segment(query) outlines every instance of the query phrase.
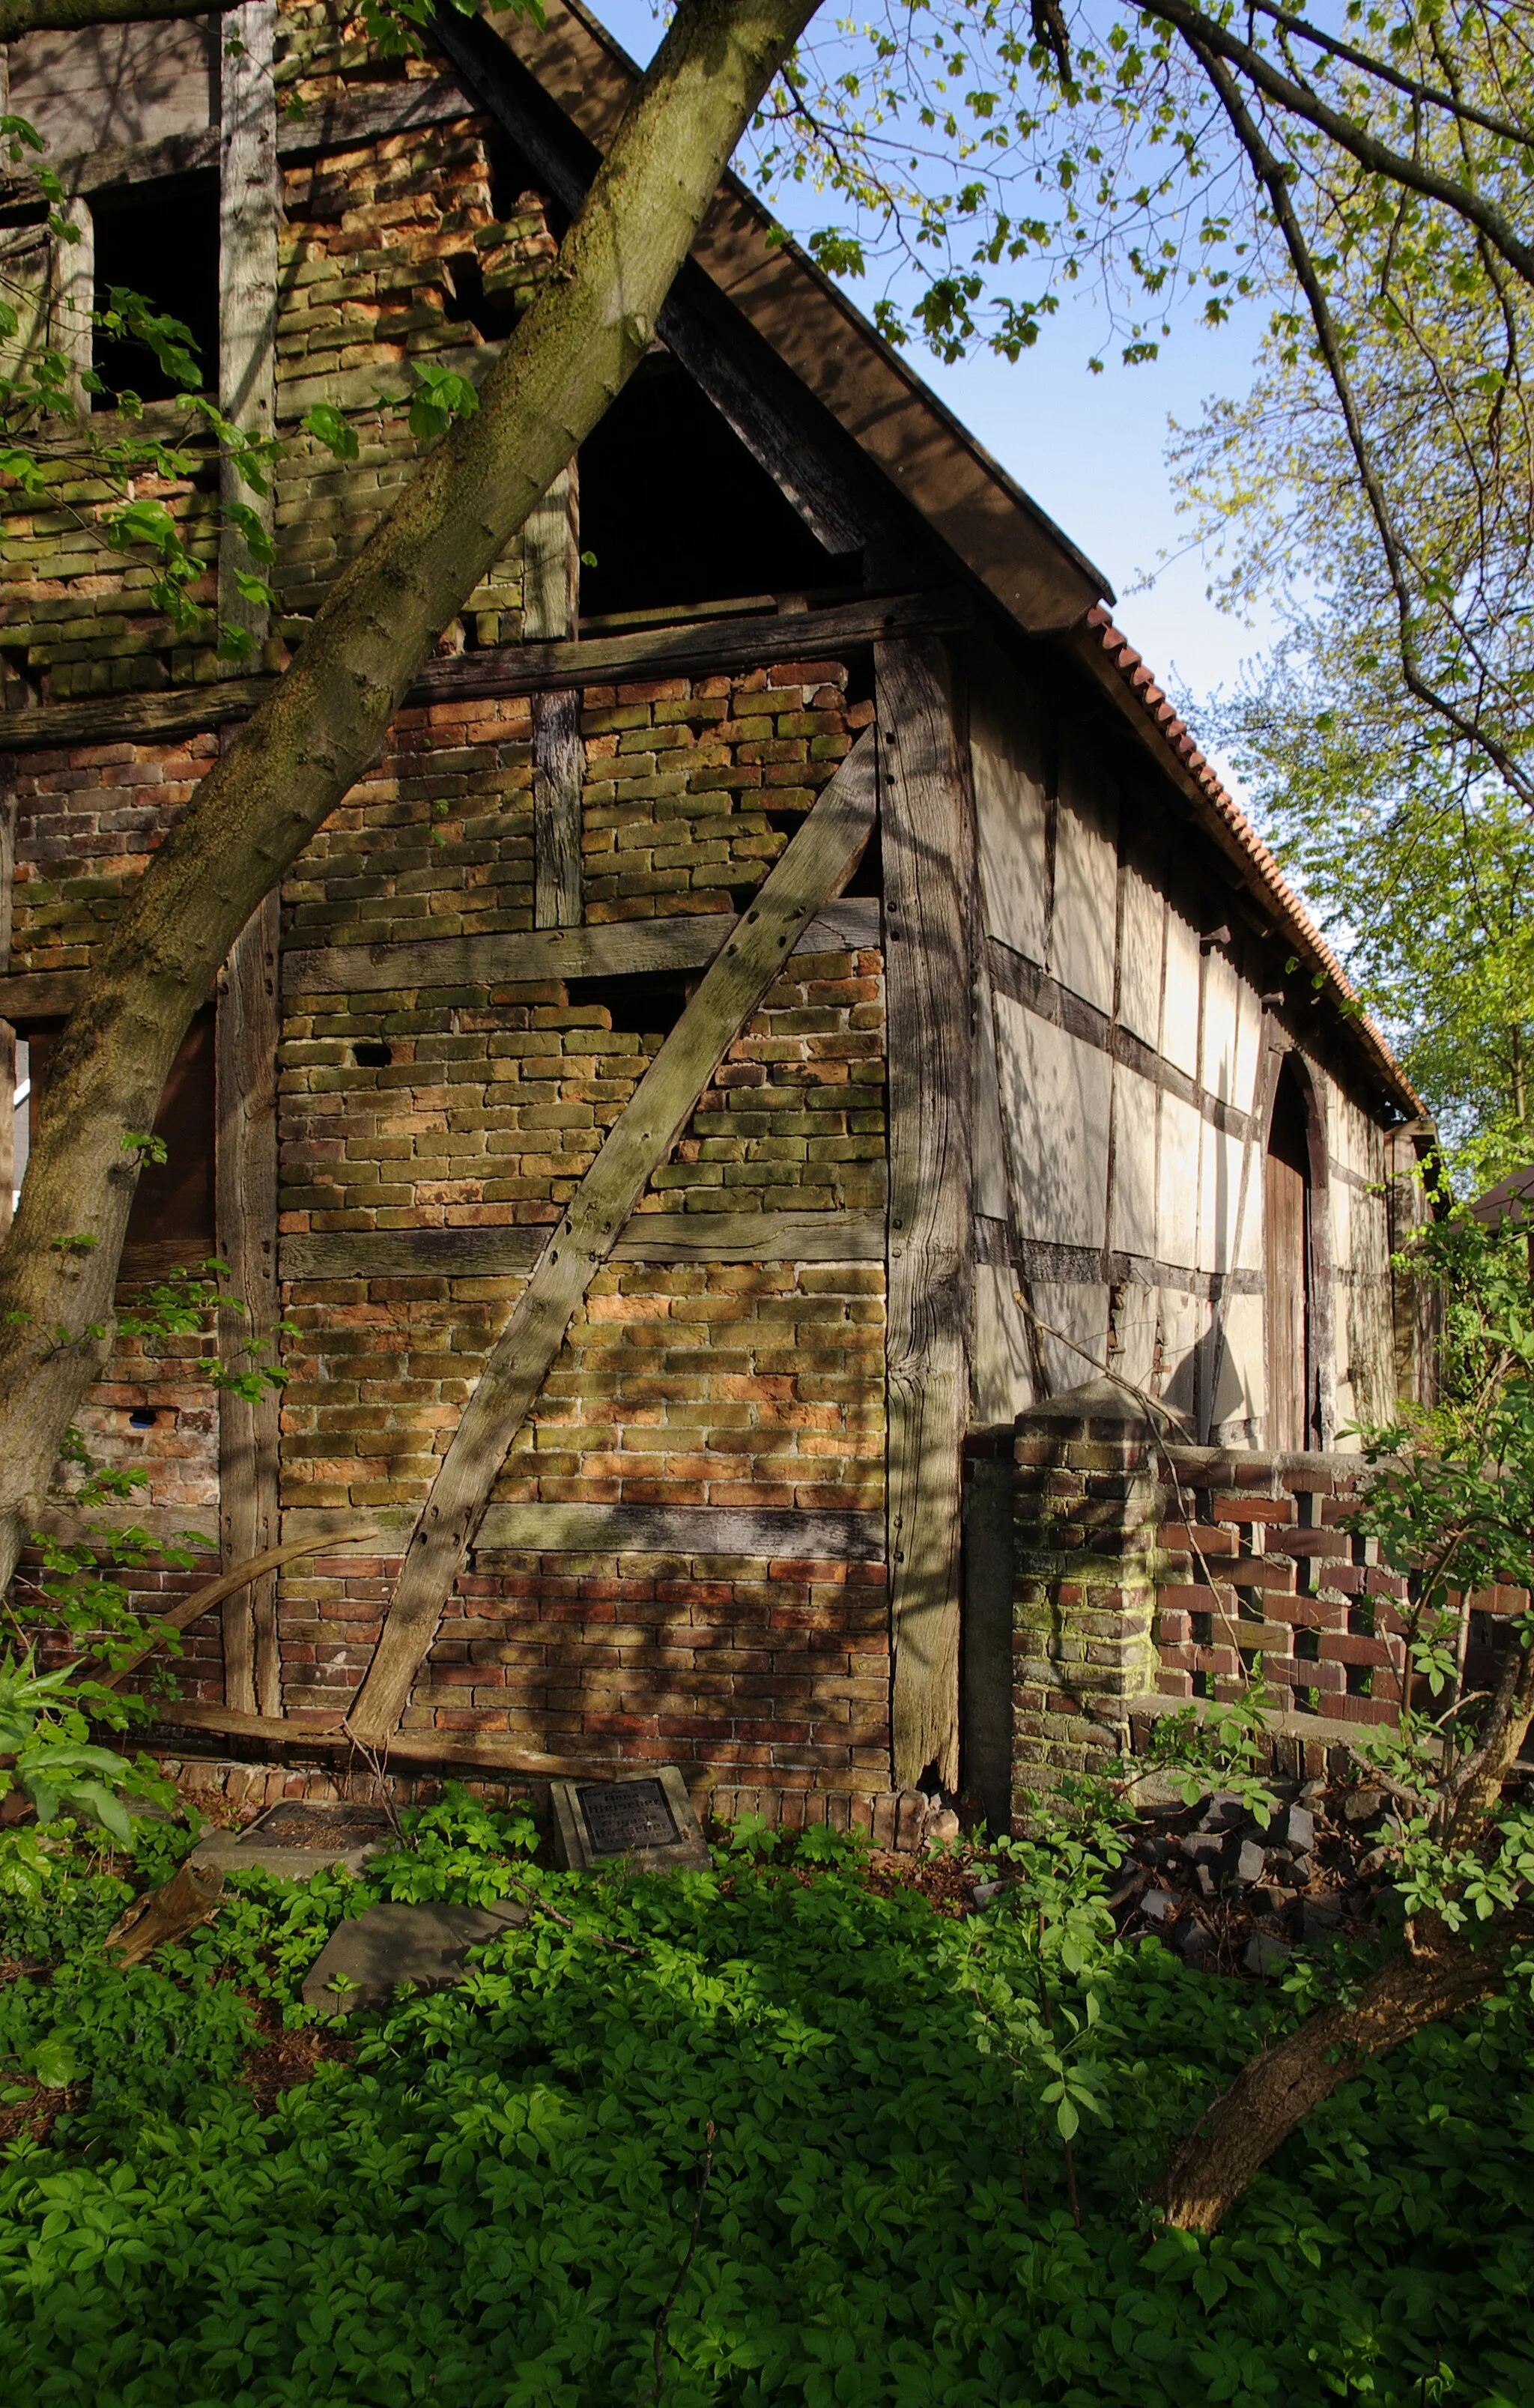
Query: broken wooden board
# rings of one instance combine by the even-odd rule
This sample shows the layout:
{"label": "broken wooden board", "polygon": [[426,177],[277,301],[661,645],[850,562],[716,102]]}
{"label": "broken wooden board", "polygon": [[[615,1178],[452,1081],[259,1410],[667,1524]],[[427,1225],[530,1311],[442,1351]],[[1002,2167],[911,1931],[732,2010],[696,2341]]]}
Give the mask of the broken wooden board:
{"label": "broken wooden board", "polygon": [[671,1150],[727,1049],[759,1005],[816,912],[840,891],[860,859],[873,824],[876,806],[875,752],[866,735],[829,781],[708,969],[608,1137],[549,1240],[466,1407],[418,1519],[379,1643],[348,1722],[360,1740],[376,1742],[396,1727],[511,1442],[535,1400],[593,1279],[608,1259],[651,1178]]}

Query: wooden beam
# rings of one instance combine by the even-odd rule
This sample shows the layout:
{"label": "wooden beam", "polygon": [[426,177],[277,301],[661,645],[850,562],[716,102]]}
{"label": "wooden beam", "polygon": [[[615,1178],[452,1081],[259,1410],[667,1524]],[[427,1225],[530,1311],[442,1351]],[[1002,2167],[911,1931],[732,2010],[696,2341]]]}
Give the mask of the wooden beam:
{"label": "wooden beam", "polygon": [[[552,978],[618,977],[652,970],[705,968],[736,922],[725,914],[680,914],[655,920],[601,924],[572,930],[424,939],[398,945],[356,944],[283,953],[281,984],[289,994],[314,995],[540,982]],[[16,1022],[68,1016],[85,991],[89,972],[73,969],[0,977],[0,1013]],[[817,914],[795,951],[801,953],[876,949],[881,941],[878,899],[845,896]]]}
{"label": "wooden beam", "polygon": [[[359,1770],[370,1770],[337,1714],[272,1718],[190,1701],[165,1705],[157,1724],[135,1736],[169,1754],[183,1735],[232,1739],[269,1748],[288,1760],[351,1758]],[[381,1751],[386,1770],[407,1766],[427,1769],[458,1769],[534,1778],[609,1778],[619,1767],[614,1756],[553,1756],[529,1753],[506,1735],[492,1733],[416,1731],[392,1734]]]}
{"label": "wooden beam", "polygon": [[[883,1259],[884,1216],[871,1212],[709,1212],[636,1213],[611,1252],[615,1261],[667,1263],[854,1262]],[[284,1236],[280,1241],[280,1275],[286,1282],[439,1276],[480,1279],[529,1273],[549,1235],[548,1224],[511,1226],[355,1230]]]}
{"label": "wooden beam", "polygon": [[[326,995],[547,982],[553,979],[601,979],[664,970],[706,968],[739,923],[723,913],[682,913],[652,920],[589,924],[578,928],[419,939],[398,944],[351,944],[283,955],[282,986],[289,995]],[[877,897],[843,898],[816,915],[794,950],[800,953],[869,949],[880,943]],[[7,982],[0,981],[0,1010],[6,1009]]]}
{"label": "wooden beam", "polygon": [[732,1040],[757,1008],[816,911],[846,883],[866,846],[876,810],[873,746],[862,739],[821,794],[708,970],[616,1123],[551,1237],[469,1398],[415,1527],[377,1650],[350,1719],[364,1738],[379,1739],[396,1726],[489,1500],[493,1484],[597,1269],[606,1262],[652,1174],[667,1155]]}
{"label": "wooden beam", "polygon": [[[274,890],[248,923],[230,954],[218,1001],[215,1032],[215,1190],[217,1251],[229,1265],[228,1291],[246,1308],[244,1320],[220,1317],[219,1339],[222,1369],[231,1375],[245,1368],[247,1341],[274,1345],[278,1311],[277,1054],[280,1032],[277,985],[280,899]],[[269,1388],[254,1403],[224,1389],[219,1399],[221,1550],[225,1571],[265,1552],[278,1542],[280,1474],[279,1398]],[[277,1628],[277,1575],[270,1570],[223,1606],[225,1702],[241,1711],[280,1712],[281,1684]]]}
{"label": "wooden beam", "polygon": [[[487,1507],[474,1541],[476,1559],[488,1553],[548,1554],[642,1553],[774,1561],[879,1561],[884,1554],[883,1515],[860,1510],[753,1509],[721,1506],[589,1505],[575,1503],[502,1503]],[[320,1545],[355,1526],[354,1508],[294,1508],[283,1514],[284,1536]],[[408,1507],[380,1507],[368,1512],[375,1555],[395,1559],[404,1554],[416,1517]]]}
{"label": "wooden beam", "polygon": [[578,926],[582,917],[582,792],[586,753],[581,732],[582,698],[580,689],[566,688],[534,694],[531,706],[534,796],[535,925],[540,929]]}
{"label": "wooden beam", "polygon": [[[954,632],[972,624],[973,605],[957,588],[864,599],[811,610],[712,619],[586,639],[487,648],[429,664],[407,694],[409,704],[534,693],[542,688],[655,676],[707,674],[806,659],[824,660],[882,638],[924,632]],[[162,693],[108,697],[0,713],[0,749],[15,752],[76,748],[99,742],[155,739],[197,732],[249,716],[273,688],[273,678],[248,677]]]}
{"label": "wooden beam", "polygon": [[[277,0],[242,0],[219,22],[221,127],[219,350],[219,401],[224,416],[247,436],[270,438],[276,427],[275,342],[279,291],[279,226],[280,214],[277,143],[277,108],[273,72]],[[239,576],[265,573],[242,535],[227,524],[221,528],[219,546],[219,615],[222,625],[245,633],[257,652],[268,633],[268,610],[241,595]],[[242,481],[226,456],[221,461],[221,498],[252,509],[270,537],[276,503],[269,477],[265,494]]]}
{"label": "wooden beam", "polygon": [[887,1330],[888,1541],[895,1660],[892,1708],[895,1786],[911,1786],[933,1765],[944,1785],[957,1785],[962,1442],[968,1424],[973,1277],[972,1130],[974,968],[970,945],[979,923],[973,810],[956,744],[943,652],[931,640],[884,644],[876,651],[876,702],[881,760],[881,834],[884,886],[890,1177]]}

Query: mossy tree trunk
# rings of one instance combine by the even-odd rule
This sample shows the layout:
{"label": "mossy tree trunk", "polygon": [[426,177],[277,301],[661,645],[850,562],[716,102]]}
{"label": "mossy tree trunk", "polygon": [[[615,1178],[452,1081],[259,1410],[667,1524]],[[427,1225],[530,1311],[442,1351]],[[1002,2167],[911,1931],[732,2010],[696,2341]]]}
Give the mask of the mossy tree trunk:
{"label": "mossy tree trunk", "polygon": [[[652,340],[658,313],[746,124],[810,15],[815,0],[683,0],[544,285],[487,375],[476,414],[456,422],[330,593],[293,667],[208,773],[99,951],[89,985],[56,1050],[17,1218],[0,1254],[0,1586],[8,1580],[71,1417],[111,1345],[113,1291],[138,1164],[123,1139],[152,1128],[162,1089],[186,1030],[243,925],[381,749],[392,716],[438,636],[623,387]],[[71,24],[116,19],[119,7],[69,0]]]}

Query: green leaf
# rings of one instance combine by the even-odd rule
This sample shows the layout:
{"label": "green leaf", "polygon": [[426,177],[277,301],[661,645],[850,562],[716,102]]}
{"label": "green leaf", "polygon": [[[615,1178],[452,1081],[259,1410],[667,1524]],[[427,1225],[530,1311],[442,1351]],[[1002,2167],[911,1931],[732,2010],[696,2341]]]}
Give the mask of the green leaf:
{"label": "green leaf", "polygon": [[28,2066],[36,2082],[46,2088],[64,2089],[78,2078],[78,2060],[71,2043],[60,2034],[51,2034],[33,2048]]}

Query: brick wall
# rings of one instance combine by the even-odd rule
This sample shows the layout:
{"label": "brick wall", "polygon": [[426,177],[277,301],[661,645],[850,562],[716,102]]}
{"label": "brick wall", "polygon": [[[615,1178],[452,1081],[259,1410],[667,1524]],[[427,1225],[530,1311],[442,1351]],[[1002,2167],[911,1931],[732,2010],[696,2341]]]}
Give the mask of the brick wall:
{"label": "brick wall", "polygon": [[[1013,1471],[1003,1491],[1010,1512],[1013,1598],[1010,1659],[992,1667],[992,1677],[1011,1680],[1011,1777],[1013,1818],[1025,1813],[1027,1794],[1144,1745],[1156,1715],[1193,1700],[1231,1701],[1259,1676],[1271,1693],[1274,1745],[1287,1769],[1322,1771],[1337,1748],[1399,1715],[1411,1584],[1379,1564],[1376,1544],[1342,1527],[1355,1501],[1363,1463],[1344,1454],[1274,1455],[1159,1443],[1132,1398],[1099,1381],[1030,1410],[1011,1431],[987,1432],[971,1448],[976,1459],[1010,1457]],[[1499,1587],[1473,1598],[1466,1683],[1479,1688],[1495,1672],[1508,1618],[1527,1606],[1525,1591]]]}

